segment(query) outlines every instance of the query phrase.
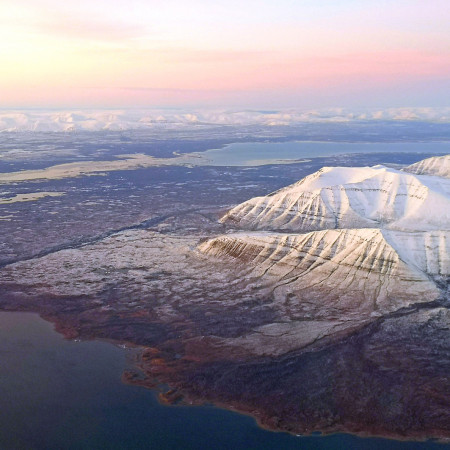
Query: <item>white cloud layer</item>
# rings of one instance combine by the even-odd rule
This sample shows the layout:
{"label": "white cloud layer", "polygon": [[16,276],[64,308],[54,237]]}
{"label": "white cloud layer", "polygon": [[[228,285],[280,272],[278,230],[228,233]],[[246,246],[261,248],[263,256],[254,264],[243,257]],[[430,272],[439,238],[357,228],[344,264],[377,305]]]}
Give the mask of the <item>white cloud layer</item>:
{"label": "white cloud layer", "polygon": [[424,121],[444,123],[450,123],[450,107],[432,108],[418,107],[416,108],[399,108],[363,110],[355,111],[339,108],[335,108],[320,110],[298,110],[292,109],[268,111],[252,110],[196,110],[191,111],[169,110],[101,110],[47,111],[43,110],[9,111],[0,111],[0,132],[30,131],[53,132],[117,130],[148,129],[184,129],[223,125],[244,126],[256,125],[269,127],[274,126],[292,126],[303,123],[321,123],[367,121]]}

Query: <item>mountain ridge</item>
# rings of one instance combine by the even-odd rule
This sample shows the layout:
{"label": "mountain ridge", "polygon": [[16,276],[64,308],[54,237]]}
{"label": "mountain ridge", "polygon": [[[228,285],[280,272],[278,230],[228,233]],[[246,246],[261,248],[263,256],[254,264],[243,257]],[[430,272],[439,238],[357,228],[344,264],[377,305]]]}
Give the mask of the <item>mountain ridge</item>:
{"label": "mountain ridge", "polygon": [[426,175],[417,175],[381,166],[359,168],[337,167],[326,167],[306,177],[298,182],[265,196],[253,198],[231,209],[220,221],[234,228],[253,230],[267,230],[289,232],[303,232],[337,228],[386,228],[409,231],[424,231],[448,228],[450,221],[450,179]]}

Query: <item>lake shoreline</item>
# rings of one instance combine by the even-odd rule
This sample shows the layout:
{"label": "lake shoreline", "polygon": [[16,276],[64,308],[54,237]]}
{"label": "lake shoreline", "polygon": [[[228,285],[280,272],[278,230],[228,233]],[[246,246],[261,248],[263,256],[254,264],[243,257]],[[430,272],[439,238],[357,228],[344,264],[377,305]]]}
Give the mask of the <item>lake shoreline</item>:
{"label": "lake shoreline", "polygon": [[[440,431],[423,433],[413,433],[407,436],[390,433],[383,433],[378,430],[362,431],[349,427],[339,427],[326,429],[316,428],[309,430],[306,434],[303,430],[285,429],[274,424],[272,418],[253,408],[234,402],[229,403],[196,396],[186,390],[177,388],[177,382],[173,380],[171,374],[167,377],[161,375],[165,372],[160,370],[154,379],[149,378],[150,369],[148,363],[142,361],[142,356],[150,350],[157,360],[162,359],[158,349],[145,347],[135,344],[131,341],[119,340],[104,338],[98,338],[94,336],[80,336],[75,329],[68,325],[62,320],[55,316],[42,315],[37,311],[32,311],[28,309],[9,309],[0,311],[0,313],[16,313],[35,314],[44,321],[53,325],[53,329],[66,340],[70,341],[93,342],[104,342],[115,346],[137,350],[128,368],[124,367],[121,378],[121,382],[128,385],[142,387],[157,393],[156,397],[161,405],[173,407],[181,406],[196,407],[211,405],[216,408],[236,413],[254,419],[259,428],[274,433],[288,434],[296,437],[313,438],[318,438],[345,435],[352,436],[364,439],[386,439],[393,442],[416,443],[432,443],[445,445],[450,443],[450,435],[441,434]],[[136,377],[136,368],[145,378]],[[164,361],[159,361],[160,368],[164,368]]]}

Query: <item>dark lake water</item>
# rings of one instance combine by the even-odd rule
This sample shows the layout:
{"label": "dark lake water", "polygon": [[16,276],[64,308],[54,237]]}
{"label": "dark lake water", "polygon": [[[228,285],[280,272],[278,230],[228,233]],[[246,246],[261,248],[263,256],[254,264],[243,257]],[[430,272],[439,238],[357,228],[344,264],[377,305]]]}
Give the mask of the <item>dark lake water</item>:
{"label": "dark lake water", "polygon": [[198,407],[174,407],[159,405],[154,392],[143,388],[124,385],[120,380],[120,376],[134,350],[123,349],[106,342],[75,342],[65,340],[53,330],[52,326],[34,314],[0,312],[0,449],[232,449],[346,449],[388,450],[393,449],[443,449],[449,447],[433,443],[405,443],[381,439],[363,439],[347,435],[337,435],[326,437],[297,437],[282,433],[275,433],[259,429],[252,418],[210,406]]}
{"label": "dark lake water", "polygon": [[372,143],[350,143],[293,141],[289,142],[275,143],[271,142],[265,143],[235,143],[228,145],[221,149],[210,150],[198,154],[208,160],[208,164],[220,166],[238,166],[272,164],[282,162],[292,162],[298,159],[304,158],[321,157],[351,153],[394,153],[398,152],[419,153],[450,153],[450,142],[416,142]]}

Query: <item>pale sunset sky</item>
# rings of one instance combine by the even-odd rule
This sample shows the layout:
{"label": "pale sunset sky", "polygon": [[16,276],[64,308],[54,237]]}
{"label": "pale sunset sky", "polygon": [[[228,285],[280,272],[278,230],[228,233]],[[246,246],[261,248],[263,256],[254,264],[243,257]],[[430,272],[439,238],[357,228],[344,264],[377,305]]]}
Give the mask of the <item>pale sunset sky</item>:
{"label": "pale sunset sky", "polygon": [[0,106],[7,108],[36,107],[182,107],[190,106],[291,107],[317,107],[340,106],[348,107],[449,106],[450,92],[450,0],[119,0],[0,0]]}

